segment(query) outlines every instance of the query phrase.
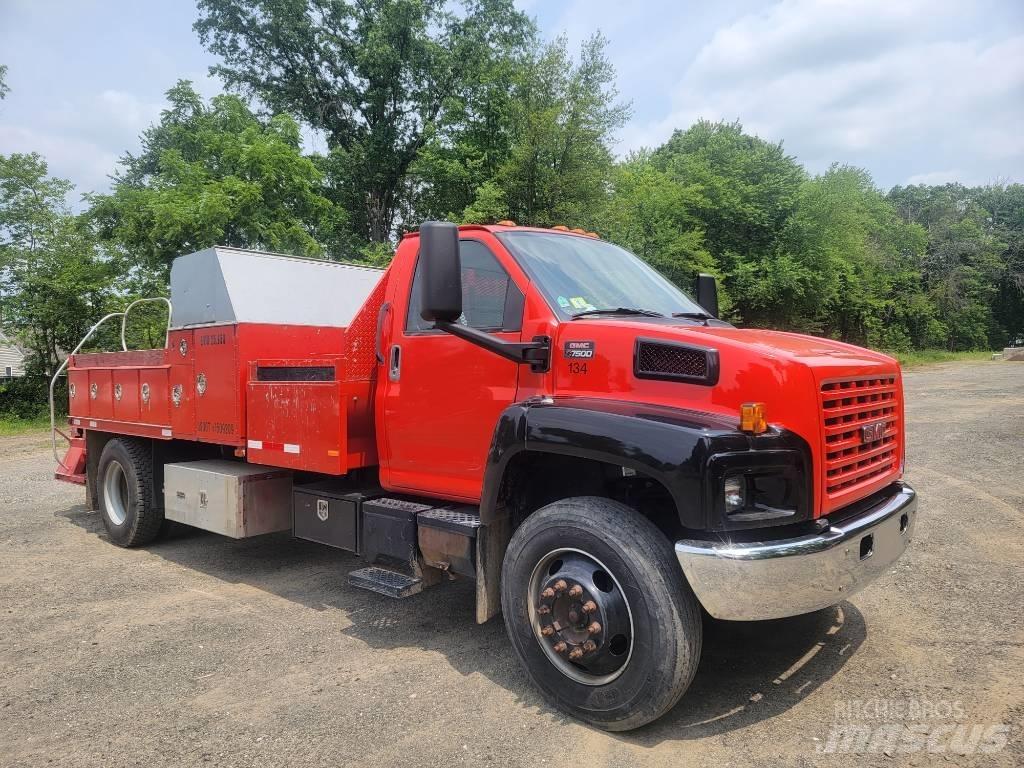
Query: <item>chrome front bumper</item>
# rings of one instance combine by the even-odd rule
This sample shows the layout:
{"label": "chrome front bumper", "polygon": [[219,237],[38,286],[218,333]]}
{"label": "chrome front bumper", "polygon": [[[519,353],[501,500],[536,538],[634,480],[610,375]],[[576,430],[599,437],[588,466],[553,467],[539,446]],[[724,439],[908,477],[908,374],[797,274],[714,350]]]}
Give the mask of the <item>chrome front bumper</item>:
{"label": "chrome front bumper", "polygon": [[734,620],[759,620],[798,615],[834,605],[854,594],[888,569],[902,554],[911,540],[917,509],[916,493],[909,485],[897,483],[893,494],[856,517],[831,526],[820,533],[777,541],[738,543],[724,541],[682,540],[675,544],[676,554],[685,575],[703,607],[715,618]]}

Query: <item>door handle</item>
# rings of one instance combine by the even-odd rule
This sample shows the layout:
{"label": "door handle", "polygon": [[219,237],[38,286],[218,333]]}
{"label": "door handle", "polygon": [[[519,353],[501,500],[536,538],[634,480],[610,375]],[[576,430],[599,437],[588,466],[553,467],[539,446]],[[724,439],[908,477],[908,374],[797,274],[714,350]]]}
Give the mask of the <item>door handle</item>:
{"label": "door handle", "polygon": [[395,382],[399,381],[401,364],[401,352],[399,344],[393,344],[390,351],[388,376],[390,381]]}

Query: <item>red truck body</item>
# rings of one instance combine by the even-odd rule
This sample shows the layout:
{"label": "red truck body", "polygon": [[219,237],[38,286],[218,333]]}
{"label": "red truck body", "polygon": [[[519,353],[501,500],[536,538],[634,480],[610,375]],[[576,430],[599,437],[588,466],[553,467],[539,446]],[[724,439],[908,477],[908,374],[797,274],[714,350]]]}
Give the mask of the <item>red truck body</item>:
{"label": "red truck body", "polygon": [[[470,502],[480,502],[485,460],[499,414],[510,403],[536,396],[568,396],[632,400],[735,417],[742,403],[755,399],[769,404],[769,421],[804,436],[813,452],[815,516],[821,516],[878,490],[900,475],[903,450],[902,384],[898,367],[890,357],[836,341],[774,331],[681,325],[664,330],[626,319],[584,326],[554,323],[541,297],[530,291],[528,279],[493,233],[509,227],[462,227],[463,238],[485,242],[526,295],[522,331],[498,334],[510,340],[549,334],[557,351],[575,339],[592,341],[602,354],[590,359],[585,374],[566,364],[554,364],[547,373],[533,373],[452,336],[404,332],[418,239],[414,233],[402,239],[395,260],[349,326],[339,328],[243,323],[171,330],[167,349],[74,355],[68,368],[72,427],[165,440],[191,440],[241,449],[251,462],[333,475],[379,464],[383,488]],[[632,370],[634,340],[638,337],[688,342],[726,349],[716,387],[680,386],[677,382],[636,379]],[[260,381],[260,369],[327,366],[333,371],[328,381]],[[375,351],[399,345],[404,375],[396,383],[379,377]],[[887,425],[881,440],[862,444],[858,428],[882,420]],[[817,400],[791,397],[792,392],[819,392]],[[385,301],[388,305],[378,337],[378,319]],[[171,393],[180,386],[181,402],[175,406]],[[199,394],[198,376],[204,376],[205,392]]]}
{"label": "red truck body", "polygon": [[[699,656],[700,605],[715,618],[745,620],[796,615],[836,604],[888,570],[911,540],[916,494],[902,480],[905,448],[902,378],[895,359],[827,338],[733,327],[710,314],[631,255],[586,233],[502,226],[432,225],[402,238],[390,267],[378,270],[219,248],[184,256],[172,268],[173,313],[165,349],[73,354],[68,363],[71,445],[56,478],[85,484],[114,542],[128,547],[153,541],[166,518],[239,537],[279,531],[356,552],[371,562],[404,563],[403,573],[373,567],[350,574],[351,584],[402,597],[450,577],[475,578],[478,622],[503,612],[512,643],[532,678],[559,707],[599,726],[621,731],[651,721],[683,695]],[[598,294],[617,302],[617,282],[652,305],[594,306]]]}

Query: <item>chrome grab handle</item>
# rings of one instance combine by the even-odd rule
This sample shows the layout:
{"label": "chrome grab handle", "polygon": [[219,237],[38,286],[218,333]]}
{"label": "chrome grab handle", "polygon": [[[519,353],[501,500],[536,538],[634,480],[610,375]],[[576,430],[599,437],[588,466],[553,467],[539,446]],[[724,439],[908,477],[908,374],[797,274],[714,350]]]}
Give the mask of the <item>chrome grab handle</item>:
{"label": "chrome grab handle", "polygon": [[126,333],[126,324],[130,310],[138,304],[153,302],[163,302],[167,304],[168,310],[167,327],[165,333],[165,348],[167,347],[171,325],[171,320],[173,308],[171,301],[165,297],[153,297],[151,298],[144,298],[133,301],[127,306],[123,313],[121,328],[121,342],[123,351],[128,351],[125,335]]}
{"label": "chrome grab handle", "polygon": [[112,318],[121,317],[121,342],[123,351],[128,351],[126,340],[126,323],[130,310],[136,305],[149,302],[163,302],[167,304],[168,310],[167,328],[165,334],[165,348],[168,343],[171,324],[171,315],[173,308],[170,300],[164,297],[142,298],[131,302],[124,311],[107,314],[92,326],[74,349],[61,363],[51,379],[49,387],[49,405],[52,447],[54,458],[58,465],[65,470],[71,470],[63,462],[57,451],[57,439],[58,434],[70,443],[70,438],[56,427],[54,392],[55,385],[58,378],[66,369],[72,356],[78,353],[101,325]]}
{"label": "chrome grab handle", "polygon": [[52,378],[49,387],[49,405],[52,447],[54,458],[60,467],[67,470],[71,469],[64,464],[57,451],[57,433],[70,442],[70,438],[56,428],[54,393],[54,387],[59,376],[65,371],[72,356],[78,353],[79,351],[98,328],[109,319],[117,317],[125,317],[126,311],[107,314],[93,325],[74,349],[61,363]]}
{"label": "chrome grab handle", "polygon": [[383,332],[385,319],[391,308],[390,303],[384,302],[379,309],[378,313],[374,346],[376,359],[379,364],[383,364],[385,360],[381,345],[383,337]]}

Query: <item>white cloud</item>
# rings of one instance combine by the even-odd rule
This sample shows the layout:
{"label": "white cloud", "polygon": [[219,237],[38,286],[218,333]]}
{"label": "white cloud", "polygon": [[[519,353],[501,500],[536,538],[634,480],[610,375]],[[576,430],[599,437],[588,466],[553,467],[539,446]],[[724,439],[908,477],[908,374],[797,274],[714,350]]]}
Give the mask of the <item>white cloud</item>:
{"label": "white cloud", "polygon": [[956,169],[941,170],[922,173],[911,175],[906,181],[906,185],[941,185],[957,181],[963,178],[963,173]]}
{"label": "white cloud", "polygon": [[99,115],[105,120],[116,121],[120,127],[138,133],[152,123],[158,120],[162,104],[146,102],[125,91],[109,89],[101,92],[96,101]]}
{"label": "white cloud", "polygon": [[5,153],[38,153],[46,161],[50,175],[74,181],[76,188],[69,196],[68,204],[76,209],[80,208],[81,195],[86,192],[106,190],[109,183],[108,175],[114,170],[118,155],[94,142],[64,133],[53,133],[0,123],[0,145]]}
{"label": "white cloud", "polygon": [[0,123],[0,146],[7,152],[37,152],[45,158],[52,175],[72,180],[76,186],[69,202],[77,209],[82,193],[94,191],[106,191],[109,187],[109,176],[115,172],[118,158],[127,150],[137,151],[141,132],[160,117],[161,104],[145,101],[123,90],[106,89],[97,92],[75,94],[72,100],[45,102],[38,108],[29,124],[8,122]]}
{"label": "white cloud", "polygon": [[669,112],[660,118],[630,126],[622,138],[622,149],[662,143],[674,128],[686,128],[699,118],[741,121],[748,130],[771,140],[779,140],[814,172],[823,171],[833,160],[863,165],[885,184],[902,182],[907,175],[932,173],[935,167],[955,167],[975,177],[1024,174],[1024,35],[1018,30],[988,29],[1008,36],[998,39],[965,33],[964,29],[978,29],[975,6],[924,2],[783,0],[716,30],[678,79],[672,92]]}

